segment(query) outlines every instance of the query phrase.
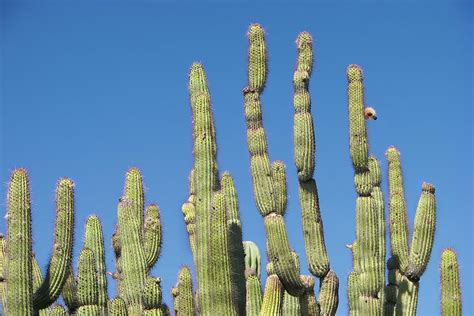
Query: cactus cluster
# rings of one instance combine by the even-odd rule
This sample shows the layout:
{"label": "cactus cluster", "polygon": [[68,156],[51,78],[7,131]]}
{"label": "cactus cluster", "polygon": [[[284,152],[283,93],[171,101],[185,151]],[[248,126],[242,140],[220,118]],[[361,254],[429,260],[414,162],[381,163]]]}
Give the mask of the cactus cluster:
{"label": "cactus cluster", "polygon": [[[176,285],[171,289],[174,315],[239,315],[258,316],[335,315],[339,304],[339,278],[331,268],[325,242],[317,185],[314,178],[316,151],[314,127],[309,86],[314,61],[313,40],[308,32],[298,34],[296,66],[293,77],[294,133],[294,162],[297,173],[303,233],[308,269],[312,275],[301,275],[299,258],[290,245],[284,218],[288,200],[286,166],[282,161],[271,161],[263,121],[261,96],[264,91],[268,70],[265,32],[260,24],[252,24],[248,30],[248,78],[243,94],[251,175],[256,206],[262,218],[266,236],[267,274],[263,292],[261,274],[261,253],[255,242],[243,241],[237,192],[231,173],[225,172],[220,176],[217,164],[217,143],[209,90],[205,72],[201,63],[193,63],[189,73],[189,96],[193,119],[193,145],[194,163],[190,173],[188,197],[182,208],[197,280],[195,291],[189,266],[181,266]],[[9,183],[7,203],[8,236],[0,235],[0,298],[5,315],[170,315],[170,310],[162,301],[161,279],[149,274],[161,254],[162,231],[159,208],[156,204],[145,205],[143,176],[137,168],[130,168],[126,175],[124,191],[117,208],[117,225],[111,241],[115,256],[115,272],[106,272],[104,239],[101,222],[96,215],[89,216],[85,226],[84,241],[75,273],[73,267],[74,183],[68,178],[59,179],[56,192],[56,217],[54,246],[44,279],[32,248],[30,187],[27,171],[23,169],[14,169]],[[416,315],[419,281],[430,259],[436,226],[436,206],[434,185],[424,183],[416,214],[411,245],[408,241],[407,215],[399,151],[394,146],[387,149],[389,196],[390,258],[386,264],[385,204],[382,189],[382,173],[378,160],[370,155],[366,120],[376,114],[368,115],[364,97],[363,75],[360,66],[352,65],[347,68],[349,128],[349,151],[354,171],[356,230],[354,242],[348,246],[352,252],[353,270],[348,274],[347,287],[350,315]],[[441,256],[441,303],[443,315],[461,315],[461,296],[457,255],[452,249],[446,249]],[[111,275],[117,285],[117,297],[108,298],[107,274]],[[55,303],[61,294],[66,308]],[[315,293],[315,278],[319,279],[319,293]]]}

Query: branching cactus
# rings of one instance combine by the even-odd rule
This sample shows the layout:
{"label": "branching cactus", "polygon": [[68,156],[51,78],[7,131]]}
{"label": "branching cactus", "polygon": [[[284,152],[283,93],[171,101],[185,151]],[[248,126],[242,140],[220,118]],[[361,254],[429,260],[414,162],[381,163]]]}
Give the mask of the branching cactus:
{"label": "branching cactus", "polygon": [[348,86],[348,97],[350,154],[355,173],[354,181],[356,191],[358,195],[356,202],[356,239],[353,244],[348,246],[352,251],[354,271],[350,274],[348,285],[349,306],[351,315],[382,315],[384,308],[385,266],[385,224],[383,195],[380,188],[381,180],[381,173],[378,161],[373,157],[369,156],[367,131],[364,113],[365,102],[364,97],[363,76],[361,68],[356,65],[350,65],[347,70]]}
{"label": "branching cactus", "polygon": [[[263,91],[266,78],[267,64],[267,57],[264,32],[263,28],[257,24],[252,24],[248,30],[249,45],[248,86],[243,90],[245,102],[245,114],[247,125],[247,137],[255,199],[258,208],[264,219],[268,249],[268,256],[273,266],[273,270],[283,285],[286,292],[293,296],[306,296],[313,291],[310,280],[300,275],[298,257],[293,255],[288,239],[283,216],[285,214],[287,201],[286,175],[284,163],[277,161],[270,165],[266,136],[263,123],[260,96]],[[303,233],[305,240],[305,247],[311,273],[323,280],[329,271],[330,267],[324,240],[323,227],[320,212],[316,184],[313,178],[315,157],[315,139],[311,109],[311,102],[308,89],[309,81],[313,66],[313,56],[312,39],[309,33],[303,32],[298,36],[297,43],[298,53],[296,69],[293,80],[294,86],[294,105],[295,109],[294,126],[295,162],[297,168],[300,192],[300,202],[302,211]],[[329,304],[329,314],[334,314],[337,308],[337,289],[335,301]],[[295,310],[297,305],[291,307],[289,302],[285,307]],[[338,279],[333,272],[332,278]],[[286,301],[290,302],[289,296]]]}
{"label": "branching cactus", "polygon": [[2,302],[5,312],[12,315],[31,315],[39,313],[53,303],[60,294],[67,277],[67,269],[71,262],[72,255],[74,222],[74,183],[69,179],[59,179],[56,194],[56,214],[54,247],[45,278],[42,281],[41,272],[35,263],[33,265],[34,258],[32,250],[31,215],[31,209],[29,181],[26,169],[15,169],[11,176],[8,192],[7,211],[8,231],[7,240],[2,242],[2,247],[5,255],[3,276],[6,281],[3,285]]}
{"label": "branching cactus", "polygon": [[422,191],[416,213],[412,241],[410,247],[408,241],[408,230],[406,205],[404,193],[402,172],[399,153],[395,147],[390,147],[387,151],[389,188],[390,198],[389,202],[391,257],[388,264],[389,272],[389,281],[386,292],[392,297],[387,298],[386,315],[416,315],[419,285],[419,279],[427,267],[433,246],[436,223],[436,209],[435,190],[433,185],[426,183],[422,183]]}
{"label": "branching cactus", "polygon": [[456,252],[452,249],[448,248],[448,249],[443,250],[441,258],[440,269],[441,291],[441,316],[462,316],[462,302],[460,282],[459,267]]}

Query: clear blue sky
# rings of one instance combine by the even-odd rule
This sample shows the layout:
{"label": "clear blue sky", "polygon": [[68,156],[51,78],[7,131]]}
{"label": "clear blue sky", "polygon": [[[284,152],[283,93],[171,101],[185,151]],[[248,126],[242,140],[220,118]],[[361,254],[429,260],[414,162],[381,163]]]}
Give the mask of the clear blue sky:
{"label": "clear blue sky", "polygon": [[[266,28],[270,71],[263,99],[265,125],[272,160],[283,160],[288,166],[289,200],[286,222],[292,247],[299,253],[303,271],[307,273],[303,244],[292,140],[292,78],[296,55],[295,38],[300,31],[309,31],[315,39],[315,68],[311,84],[317,145],[316,177],[331,265],[341,279],[339,316],[347,313],[346,280],[351,267],[351,256],[345,246],[355,238],[355,195],[352,170],[348,149],[348,129],[345,70],[348,64],[357,63],[365,70],[366,102],[377,109],[379,120],[369,123],[370,151],[380,159],[384,172],[383,190],[387,190],[385,151],[389,145],[396,145],[402,154],[410,229],[423,180],[436,185],[438,219],[436,239],[428,269],[421,279],[418,315],[439,315],[439,260],[442,248],[450,246],[457,250],[460,261],[465,314],[474,315],[473,261],[472,120],[472,55],[473,6],[458,2],[441,4],[405,2],[401,4],[365,2],[332,5],[327,2],[271,5],[267,3],[201,4],[159,4],[152,1],[140,2],[55,2],[41,1],[22,4],[3,0],[0,7],[1,87],[1,196],[5,197],[10,172],[15,166],[29,169],[32,191],[34,248],[43,269],[51,252],[54,222],[54,189],[58,177],[69,176],[76,182],[76,224],[75,260],[80,250],[85,219],[94,212],[101,218],[106,238],[107,271],[114,271],[110,239],[116,222],[116,204],[122,192],[124,174],[129,167],[138,166],[144,173],[147,202],[158,202],[162,213],[164,240],[161,258],[152,273],[163,278],[164,301],[172,306],[170,291],[181,265],[192,263],[185,227],[180,209],[187,196],[187,176],[192,164],[191,114],[187,90],[187,73],[192,61],[203,61],[208,76],[216,122],[220,171],[229,170],[234,176],[238,192],[245,240],[253,240],[264,250],[263,222],[255,206],[252,193],[241,90],[246,82],[246,29],[251,22],[259,22]],[[115,295],[114,284],[109,282],[110,296]],[[0,231],[7,231],[3,220]],[[0,207],[5,212],[4,197]]]}

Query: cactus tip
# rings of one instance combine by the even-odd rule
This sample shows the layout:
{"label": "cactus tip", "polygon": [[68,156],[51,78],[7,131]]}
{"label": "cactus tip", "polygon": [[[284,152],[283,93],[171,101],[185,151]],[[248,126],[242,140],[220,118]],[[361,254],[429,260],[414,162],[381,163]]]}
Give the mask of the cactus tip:
{"label": "cactus tip", "polygon": [[432,184],[425,182],[423,182],[422,187],[422,191],[428,193],[434,194],[435,192],[435,188]]}

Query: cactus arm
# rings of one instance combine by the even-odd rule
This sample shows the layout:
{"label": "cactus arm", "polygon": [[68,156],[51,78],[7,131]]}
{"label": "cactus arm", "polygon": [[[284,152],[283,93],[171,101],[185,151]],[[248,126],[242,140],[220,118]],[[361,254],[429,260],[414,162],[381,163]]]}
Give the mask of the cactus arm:
{"label": "cactus arm", "polygon": [[127,304],[129,311],[142,304],[142,292],[144,288],[146,279],[146,264],[144,251],[141,243],[139,222],[134,219],[136,219],[133,204],[124,196],[119,203],[118,208],[118,223],[120,232],[120,236],[122,267],[122,282],[124,298]]}
{"label": "cactus arm", "polygon": [[145,286],[143,294],[143,303],[145,311],[149,311],[158,310],[161,308],[162,293],[161,288],[161,278],[154,278],[148,277]]}
{"label": "cactus arm", "polygon": [[324,239],[323,224],[320,212],[318,195],[316,183],[313,178],[308,181],[303,182],[299,181],[299,192],[300,204],[302,212],[302,219],[303,233],[305,244],[306,255],[310,271],[314,276],[323,277],[329,270],[330,265]]}
{"label": "cactus arm", "polygon": [[196,241],[196,214],[195,207],[194,203],[187,201],[182,206],[182,211],[184,218],[188,235],[189,242],[192,254],[194,264],[197,265],[196,250],[196,246],[197,248]]}
{"label": "cactus arm", "polygon": [[125,302],[122,298],[118,297],[115,298],[108,301],[108,312],[110,316],[127,316],[127,310]]}
{"label": "cactus arm", "polygon": [[33,298],[35,310],[46,308],[54,302],[60,294],[67,277],[67,271],[72,259],[74,227],[74,184],[70,179],[64,178],[59,180],[56,193],[56,212],[55,235],[53,253],[49,263],[46,275],[42,284],[35,292]]}
{"label": "cactus arm", "polygon": [[260,94],[263,90],[266,79],[266,51],[264,35],[264,29],[258,24],[252,24],[249,28],[248,34],[249,42],[248,84],[244,90],[245,108],[245,114],[247,125],[247,139],[248,147],[251,157],[251,171],[253,182],[253,188],[257,206],[260,212],[263,216],[275,211],[275,205],[274,188],[271,173],[271,167],[268,153],[267,142],[263,126]]}
{"label": "cactus arm", "polygon": [[362,69],[357,65],[350,65],[347,70],[348,86],[349,119],[350,147],[350,154],[353,166],[356,171],[361,170],[363,171],[367,169],[368,159],[368,146],[367,133],[364,116],[363,117],[364,103],[364,93]]}
{"label": "cactus arm", "polygon": [[33,291],[36,291],[41,285],[43,281],[42,273],[38,263],[36,259],[34,252],[32,255],[31,261],[32,260],[33,280]]}
{"label": "cactus arm", "polygon": [[423,183],[422,187],[422,191],[416,213],[414,224],[414,230],[410,250],[409,261],[406,276],[411,279],[418,280],[426,269],[431,253],[434,241],[434,237],[436,225],[436,211],[435,188],[431,184]]}
{"label": "cactus arm", "polygon": [[360,315],[359,310],[359,297],[360,293],[359,292],[358,276],[356,272],[353,271],[349,273],[347,284],[348,303],[349,309],[349,315],[352,316]]}
{"label": "cactus arm", "polygon": [[192,284],[192,277],[190,269],[186,266],[180,269],[178,276],[178,281],[175,288],[173,292],[174,300],[174,309],[176,315],[188,316],[192,316],[196,315]]}
{"label": "cactus arm", "polygon": [[328,315],[335,316],[338,306],[339,300],[338,296],[339,280],[337,276],[331,269],[321,281],[321,285],[318,299],[318,303],[320,308],[320,315]]}
{"label": "cactus arm", "polygon": [[10,180],[7,201],[7,213],[8,235],[6,268],[7,274],[6,282],[7,296],[5,310],[5,314],[10,314],[33,315],[33,275],[31,258],[32,254],[31,215],[30,193],[28,176],[25,169],[17,169],[13,171]]}
{"label": "cactus arm", "polygon": [[282,306],[283,300],[284,288],[277,275],[273,274],[267,277],[264,294],[262,306],[260,313],[261,316],[271,315],[274,316],[282,315]]}
{"label": "cactus arm", "polygon": [[227,220],[227,214],[225,195],[221,192],[216,192],[213,197],[213,204],[211,216],[211,265],[213,280],[213,302],[213,309],[214,315],[237,315],[237,311],[232,301],[231,269],[230,267]]}
{"label": "cactus arm", "polygon": [[282,313],[284,315],[293,316],[297,316],[301,315],[300,307],[299,298],[291,295],[286,291],[285,290],[283,298]]}
{"label": "cactus arm", "polygon": [[303,295],[299,297],[301,315],[306,316],[320,316],[320,309],[316,299],[314,291],[314,287],[315,283],[313,277],[309,276],[301,276],[305,287],[305,291]]}
{"label": "cactus arm", "polygon": [[323,277],[329,270],[329,261],[324,241],[323,224],[319,207],[318,195],[316,183],[313,177],[315,166],[315,137],[312,114],[311,113],[311,98],[309,92],[309,82],[313,67],[313,52],[312,39],[310,34],[306,32],[301,32],[297,39],[297,63],[293,78],[294,94],[293,100],[294,106],[294,159],[298,175],[300,205],[302,212],[302,223],[306,254],[310,272],[317,277]]}
{"label": "cactus arm", "polygon": [[158,206],[154,204],[148,206],[145,219],[144,234],[144,245],[146,256],[148,271],[154,266],[158,259],[160,254],[162,241],[162,230],[160,216],[160,212]]}
{"label": "cactus arm", "polygon": [[97,271],[94,253],[91,249],[85,248],[81,252],[79,258],[77,278],[77,297],[78,305],[81,307],[89,305],[97,305],[99,296],[98,284]]}
{"label": "cactus arm", "polygon": [[194,169],[193,175],[194,179],[196,194],[196,224],[197,240],[199,240],[196,251],[196,261],[199,297],[199,306],[202,314],[207,316],[210,312],[213,304],[211,300],[211,278],[212,280],[209,254],[211,249],[210,238],[210,215],[212,195],[219,186],[217,175],[216,150],[215,130],[214,130],[209,90],[208,90],[206,77],[202,65],[196,63],[192,65],[189,76],[189,90],[191,107],[193,115],[193,127]]}
{"label": "cactus arm", "polygon": [[144,218],[144,191],[143,178],[141,173],[139,169],[134,166],[127,171],[126,176],[124,191],[124,196],[130,201],[132,210],[131,213],[133,219],[138,221],[140,229],[140,238],[144,237],[143,236]]}
{"label": "cactus arm", "polygon": [[240,218],[238,200],[237,194],[232,176],[227,172],[224,173],[221,179],[221,187],[225,197],[227,209],[227,224],[229,247],[229,255],[232,283],[231,281],[233,301],[238,315],[244,315],[246,307],[246,291],[245,268],[245,255],[242,238],[242,228]]}
{"label": "cactus arm", "polygon": [[389,207],[390,229],[391,255],[398,261],[398,265],[401,272],[405,274],[408,264],[409,251],[408,238],[408,231],[407,214],[403,183],[403,178],[400,160],[400,154],[395,147],[389,147],[386,153],[386,158],[388,162],[389,195]]}
{"label": "cactus arm", "polygon": [[301,32],[297,39],[297,45],[298,53],[296,69],[294,73],[293,81],[294,89],[294,108],[295,112],[294,117],[294,158],[299,181],[308,181],[313,177],[315,162],[315,139],[313,121],[311,113],[311,98],[308,89],[309,82],[313,66],[313,56],[312,39],[310,34],[306,32]]}
{"label": "cactus arm", "polygon": [[72,262],[68,268],[68,271],[66,280],[62,290],[62,295],[65,305],[67,306],[70,313],[73,314],[76,310],[78,306],[77,295],[77,283],[74,276],[74,274],[73,269]]}
{"label": "cactus arm", "polygon": [[250,241],[244,241],[243,246],[245,254],[245,267],[246,289],[246,316],[258,316],[260,312],[262,303],[262,292],[260,279],[261,259],[259,250],[256,244]]}
{"label": "cactus arm", "polygon": [[97,216],[93,215],[88,217],[86,224],[84,244],[84,248],[88,248],[93,252],[95,260],[97,274],[98,296],[98,305],[103,307],[104,314],[107,306],[108,299],[107,290],[107,282],[105,268],[105,259],[104,240],[101,222]]}
{"label": "cactus arm", "polygon": [[462,316],[462,299],[460,283],[459,267],[458,263],[457,256],[453,249],[445,249],[442,253],[440,265],[441,294],[441,316]]}

